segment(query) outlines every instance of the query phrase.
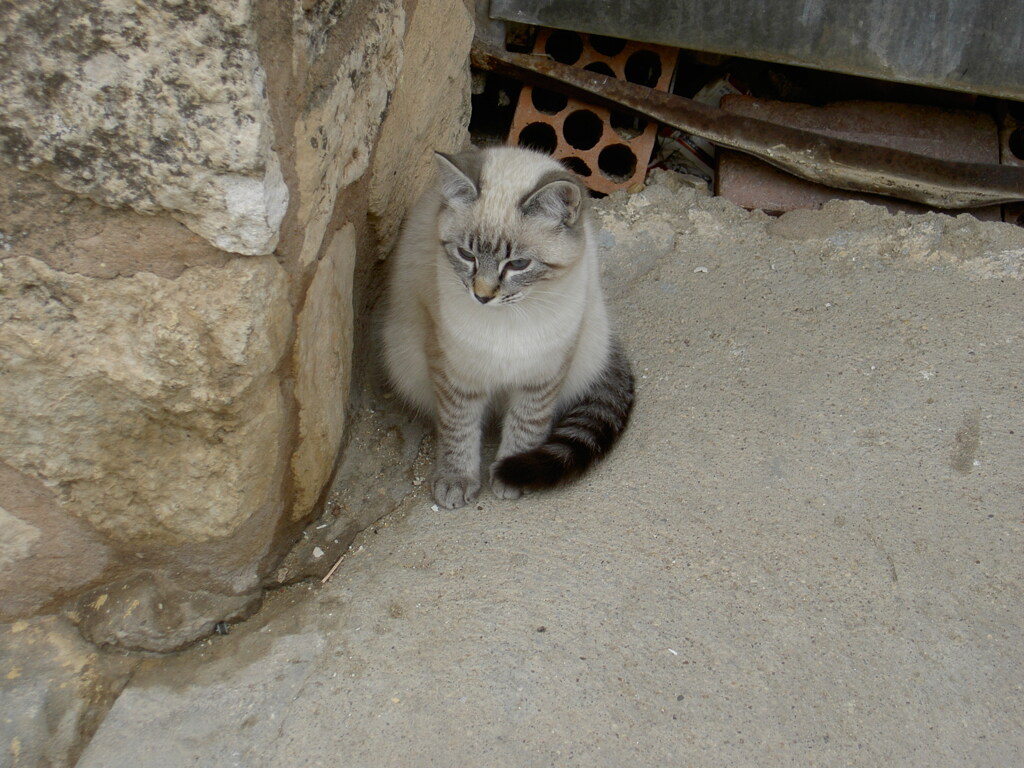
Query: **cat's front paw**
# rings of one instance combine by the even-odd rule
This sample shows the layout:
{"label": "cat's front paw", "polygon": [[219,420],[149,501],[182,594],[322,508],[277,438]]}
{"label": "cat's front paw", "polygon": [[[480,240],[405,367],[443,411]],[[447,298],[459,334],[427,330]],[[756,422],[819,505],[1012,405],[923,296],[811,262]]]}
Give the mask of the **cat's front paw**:
{"label": "cat's front paw", "polygon": [[499,462],[495,462],[490,471],[492,493],[499,499],[513,500],[521,497],[523,492],[521,487],[510,485],[498,478],[495,470]]}
{"label": "cat's front paw", "polygon": [[443,475],[435,479],[432,487],[434,499],[438,505],[448,509],[457,509],[475,501],[479,493],[480,483],[478,479],[470,477]]}

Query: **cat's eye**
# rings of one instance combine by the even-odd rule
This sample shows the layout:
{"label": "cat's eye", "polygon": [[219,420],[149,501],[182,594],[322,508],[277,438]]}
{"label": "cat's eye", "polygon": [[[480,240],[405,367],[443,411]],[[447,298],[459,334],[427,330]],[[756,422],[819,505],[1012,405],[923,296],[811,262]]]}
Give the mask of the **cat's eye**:
{"label": "cat's eye", "polygon": [[473,253],[461,247],[458,247],[457,250],[458,255],[464,260],[471,263],[475,262],[475,257]]}
{"label": "cat's eye", "polygon": [[513,270],[518,271],[526,269],[531,263],[530,259],[519,258],[511,260],[506,263],[506,267]]}

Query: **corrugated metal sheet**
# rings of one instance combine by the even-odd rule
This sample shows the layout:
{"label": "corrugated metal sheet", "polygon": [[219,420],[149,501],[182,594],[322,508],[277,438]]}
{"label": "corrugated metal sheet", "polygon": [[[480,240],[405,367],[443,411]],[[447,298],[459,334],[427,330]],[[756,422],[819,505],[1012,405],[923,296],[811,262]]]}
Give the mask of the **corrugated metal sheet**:
{"label": "corrugated metal sheet", "polygon": [[1024,101],[1024,0],[619,0],[491,0],[490,14],[495,18],[700,50]]}

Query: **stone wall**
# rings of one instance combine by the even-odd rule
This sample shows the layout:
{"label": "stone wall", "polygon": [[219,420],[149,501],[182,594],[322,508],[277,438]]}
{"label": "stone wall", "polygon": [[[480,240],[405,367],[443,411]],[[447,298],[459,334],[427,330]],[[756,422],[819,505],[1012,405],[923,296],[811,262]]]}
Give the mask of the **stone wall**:
{"label": "stone wall", "polygon": [[473,24],[462,0],[224,0],[200,4],[184,1],[44,0],[0,8],[0,621],[63,612],[94,642],[157,650],[173,649],[254,608],[263,582],[316,509],[343,445],[353,358],[365,359],[369,342],[363,308],[378,290],[380,257],[394,241],[403,213],[429,177],[432,149],[454,150],[464,143],[469,106],[467,59]]}

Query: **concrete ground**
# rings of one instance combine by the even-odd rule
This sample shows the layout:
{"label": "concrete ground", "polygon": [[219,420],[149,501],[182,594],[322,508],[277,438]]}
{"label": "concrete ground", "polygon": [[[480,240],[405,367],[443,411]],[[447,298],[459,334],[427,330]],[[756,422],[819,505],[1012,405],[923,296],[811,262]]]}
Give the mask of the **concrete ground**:
{"label": "concrete ground", "polygon": [[146,662],[117,700],[79,762],[80,768],[216,766],[1024,766],[1024,230],[960,217],[892,215],[863,204],[843,203],[773,219],[700,194],[675,177],[662,175],[640,195],[616,195],[598,204],[609,294],[637,373],[638,397],[634,420],[612,457],[576,485],[510,503],[483,494],[477,506],[454,512],[432,508],[426,487],[431,447],[386,398],[373,394],[353,427],[362,464],[335,493],[348,505],[386,500],[394,511],[360,536],[330,581],[303,583],[275,592],[257,617],[170,659]]}

